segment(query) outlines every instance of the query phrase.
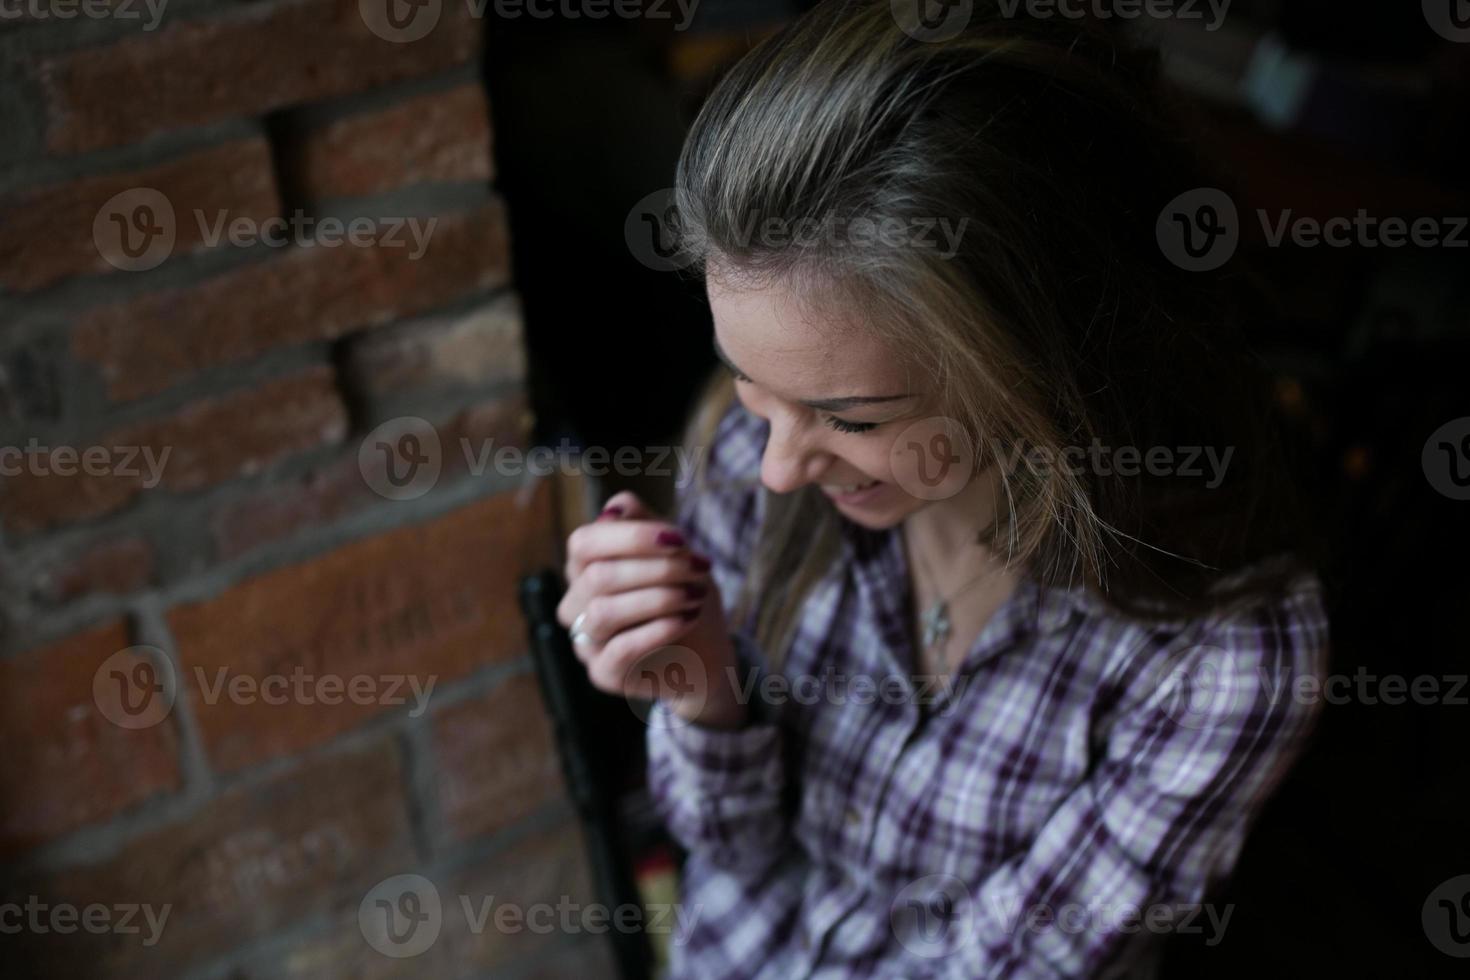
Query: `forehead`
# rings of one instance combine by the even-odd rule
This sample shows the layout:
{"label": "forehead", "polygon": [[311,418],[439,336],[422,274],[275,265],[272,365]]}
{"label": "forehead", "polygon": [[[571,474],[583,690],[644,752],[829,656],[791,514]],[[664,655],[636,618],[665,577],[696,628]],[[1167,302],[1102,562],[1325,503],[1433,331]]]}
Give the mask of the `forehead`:
{"label": "forehead", "polygon": [[779,284],[756,286],[726,283],[711,277],[707,286],[718,345],[736,365],[762,387],[793,400],[858,395],[884,395],[904,392],[906,374],[894,351],[862,323],[861,318],[835,304],[804,297]]}

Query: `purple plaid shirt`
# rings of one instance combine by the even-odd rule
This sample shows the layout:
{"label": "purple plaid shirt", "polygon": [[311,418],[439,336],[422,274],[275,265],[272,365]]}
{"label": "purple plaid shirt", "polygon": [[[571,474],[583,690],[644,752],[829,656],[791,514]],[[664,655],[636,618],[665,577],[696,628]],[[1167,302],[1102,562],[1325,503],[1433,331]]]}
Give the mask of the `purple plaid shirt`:
{"label": "purple plaid shirt", "polygon": [[[698,980],[884,977],[982,978],[1098,976],[1135,961],[1166,930],[1222,933],[1230,911],[1208,904],[1212,888],[1232,867],[1254,816],[1298,753],[1317,716],[1317,702],[1293,696],[1294,679],[1324,671],[1329,632],[1316,577],[1304,574],[1285,598],[1195,620],[1153,625],[1120,616],[1081,590],[1046,590],[1025,579],[978,635],[952,681],[915,678],[907,561],[898,532],[874,532],[843,520],[843,558],[810,594],[794,644],[779,672],[765,674],[765,658],[742,624],[731,624],[745,670],[759,671],[757,718],[739,731],[719,731],[683,723],[660,702],[649,717],[650,786],[671,833],[690,851],[681,882],[684,928],[672,936],[672,976]],[[714,578],[729,608],[747,566],[764,508],[757,472],[769,425],[736,403],[722,419],[706,462],[709,487],[680,496],[676,519],[695,548],[712,557]]]}

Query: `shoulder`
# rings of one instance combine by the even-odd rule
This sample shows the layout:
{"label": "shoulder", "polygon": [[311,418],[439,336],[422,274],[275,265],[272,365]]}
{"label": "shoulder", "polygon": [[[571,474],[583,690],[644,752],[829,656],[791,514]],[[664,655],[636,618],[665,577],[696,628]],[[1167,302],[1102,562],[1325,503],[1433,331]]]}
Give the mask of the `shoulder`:
{"label": "shoulder", "polygon": [[1201,617],[1163,622],[1145,622],[1102,611],[1100,600],[1088,600],[1094,615],[1109,622],[1097,628],[1112,639],[1098,651],[1107,661],[1099,667],[1110,715],[1140,708],[1156,708],[1187,727],[1251,720],[1285,728],[1304,728],[1313,723],[1320,705],[1294,696],[1307,677],[1309,687],[1318,682],[1326,671],[1329,652],[1329,624],[1321,581],[1316,574],[1302,570],[1275,592],[1239,600]]}

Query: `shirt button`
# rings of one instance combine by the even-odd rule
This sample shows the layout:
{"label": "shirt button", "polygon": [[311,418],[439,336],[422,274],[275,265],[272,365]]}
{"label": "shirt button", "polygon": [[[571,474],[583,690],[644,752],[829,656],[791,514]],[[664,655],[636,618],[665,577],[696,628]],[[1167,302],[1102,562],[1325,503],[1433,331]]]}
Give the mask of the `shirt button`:
{"label": "shirt button", "polygon": [[861,817],[858,811],[852,807],[848,807],[845,812],[844,819],[848,826],[857,827],[861,822]]}

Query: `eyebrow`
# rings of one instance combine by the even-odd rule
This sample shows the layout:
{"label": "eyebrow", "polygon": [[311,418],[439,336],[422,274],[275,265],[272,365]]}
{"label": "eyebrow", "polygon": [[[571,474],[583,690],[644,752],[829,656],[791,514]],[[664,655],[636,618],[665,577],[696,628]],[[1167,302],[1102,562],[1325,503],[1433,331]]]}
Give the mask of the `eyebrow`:
{"label": "eyebrow", "polygon": [[[865,405],[890,402],[912,397],[909,393],[881,396],[854,396],[826,399],[800,400],[800,404],[816,409],[835,412]],[[728,356],[720,345],[717,337],[712,337],[713,348],[718,359],[737,376],[749,378]]]}

